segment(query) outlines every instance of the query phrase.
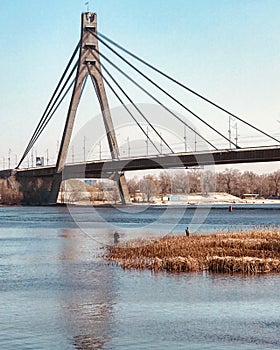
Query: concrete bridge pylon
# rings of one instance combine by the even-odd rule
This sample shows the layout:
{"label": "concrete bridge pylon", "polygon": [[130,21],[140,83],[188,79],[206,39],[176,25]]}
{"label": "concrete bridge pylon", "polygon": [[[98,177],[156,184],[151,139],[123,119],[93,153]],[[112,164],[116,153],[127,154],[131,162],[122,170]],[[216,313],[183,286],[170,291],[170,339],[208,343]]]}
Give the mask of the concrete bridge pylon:
{"label": "concrete bridge pylon", "polygon": [[[91,12],[87,12],[81,14],[81,34],[79,58],[78,66],[73,90],[59,151],[56,166],[56,171],[54,176],[49,200],[50,204],[56,203],[62,179],[62,174],[65,164],[73,129],[78,106],[82,95],[85,80],[89,75],[93,83],[95,92],[97,96],[100,106],[110,151],[112,159],[119,159],[119,150],[116,136],[111,115],[105,88],[100,61],[98,46],[98,41],[97,37],[91,34],[90,31],[97,33],[97,15]],[[118,185],[120,197],[123,204],[129,202],[129,194],[124,173],[120,171],[114,175]]]}

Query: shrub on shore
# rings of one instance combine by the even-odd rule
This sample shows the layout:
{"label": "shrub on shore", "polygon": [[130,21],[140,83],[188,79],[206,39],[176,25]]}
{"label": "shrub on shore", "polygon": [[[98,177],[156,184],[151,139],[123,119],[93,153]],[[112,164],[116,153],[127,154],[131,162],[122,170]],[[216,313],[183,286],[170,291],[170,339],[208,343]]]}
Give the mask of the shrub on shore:
{"label": "shrub on shore", "polygon": [[16,180],[14,176],[11,176],[6,179],[0,179],[0,204],[9,205],[16,205],[20,204],[23,197],[19,187],[19,183]]}
{"label": "shrub on shore", "polygon": [[161,270],[179,272],[196,272],[205,270],[210,272],[221,273],[237,273],[250,274],[270,272],[280,272],[280,231],[270,229],[265,231],[257,230],[246,233],[240,233],[205,235],[187,237],[183,236],[165,237],[158,240],[152,240],[145,242],[139,240],[131,241],[123,244],[109,247],[107,257],[111,261],[115,262],[125,269],[149,269],[155,271]]}

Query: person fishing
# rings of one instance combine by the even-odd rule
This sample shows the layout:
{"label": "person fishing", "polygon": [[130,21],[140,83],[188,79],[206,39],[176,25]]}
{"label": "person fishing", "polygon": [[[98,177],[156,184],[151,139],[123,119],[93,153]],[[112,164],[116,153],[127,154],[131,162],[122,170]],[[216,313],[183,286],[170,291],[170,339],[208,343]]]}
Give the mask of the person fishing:
{"label": "person fishing", "polygon": [[119,241],[120,236],[118,232],[116,231],[115,230],[114,237],[114,243],[118,243]]}

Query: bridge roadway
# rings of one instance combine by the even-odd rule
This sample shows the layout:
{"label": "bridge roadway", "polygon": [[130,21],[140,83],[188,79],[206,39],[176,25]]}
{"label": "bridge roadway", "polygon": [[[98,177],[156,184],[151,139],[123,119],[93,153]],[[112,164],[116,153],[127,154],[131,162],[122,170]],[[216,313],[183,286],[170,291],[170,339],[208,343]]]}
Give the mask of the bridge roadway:
{"label": "bridge roadway", "polygon": [[[139,170],[156,169],[187,168],[196,166],[213,165],[222,165],[244,163],[263,162],[280,161],[280,146],[271,146],[267,147],[245,148],[238,149],[192,152],[181,153],[134,158],[134,159],[107,160],[101,161],[93,161],[71,164],[65,166],[62,177],[65,179],[72,178],[104,178],[108,177],[113,173],[117,171],[128,171]],[[23,177],[49,177],[55,174],[55,166],[46,166],[26,169],[18,169],[16,175],[18,178]],[[5,178],[11,174],[13,170],[2,170],[0,173],[0,178]]]}

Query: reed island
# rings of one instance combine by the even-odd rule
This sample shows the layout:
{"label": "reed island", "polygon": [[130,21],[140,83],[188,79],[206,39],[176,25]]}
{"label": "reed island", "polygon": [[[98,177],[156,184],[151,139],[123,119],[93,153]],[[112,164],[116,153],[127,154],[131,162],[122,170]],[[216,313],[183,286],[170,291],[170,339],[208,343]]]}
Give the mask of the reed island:
{"label": "reed island", "polygon": [[167,236],[160,239],[156,239],[134,240],[108,247],[107,257],[111,262],[115,263],[125,269],[148,269],[154,271],[183,272],[196,272],[207,271],[211,273],[229,273],[256,274],[273,272],[280,273],[280,229],[271,229],[257,230],[257,229],[250,232],[242,232],[206,235],[186,236]]}

